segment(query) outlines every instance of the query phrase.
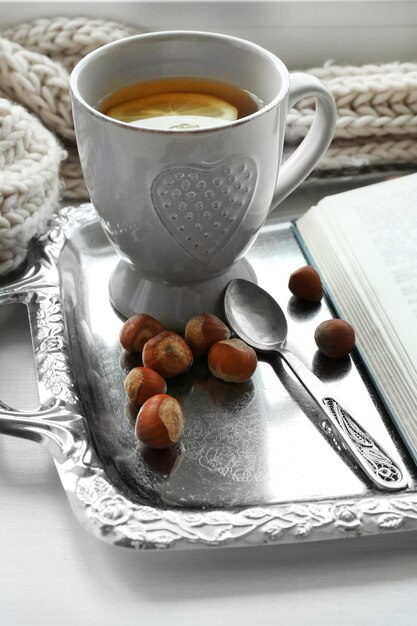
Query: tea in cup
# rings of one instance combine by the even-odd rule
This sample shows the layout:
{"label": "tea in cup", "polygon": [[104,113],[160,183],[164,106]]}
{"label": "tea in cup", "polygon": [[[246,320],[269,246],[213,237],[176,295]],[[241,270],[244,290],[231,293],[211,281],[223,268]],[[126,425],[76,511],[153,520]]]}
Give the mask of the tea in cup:
{"label": "tea in cup", "polygon": [[99,110],[110,117],[137,126],[159,130],[184,130],[201,129],[224,125],[252,114],[264,106],[256,96],[234,85],[204,78],[178,76],[176,77],[165,77],[132,84],[118,90],[107,97],[98,105]]}
{"label": "tea in cup", "polygon": [[[282,61],[270,52],[251,42],[222,34],[187,31],[174,31],[137,35],[105,45],[84,57],[73,70],[70,83],[77,143],[86,184],[103,229],[120,259],[109,280],[110,300],[125,318],[137,312],[149,312],[171,328],[182,329],[189,318],[196,313],[211,312],[221,315],[223,290],[233,277],[257,280],[245,256],[271,211],[307,177],[331,143],[336,119],[334,99],[318,78],[302,73],[290,74]],[[294,103],[305,97],[316,97],[316,111],[313,123],[306,137],[285,162],[281,163],[287,113]]]}

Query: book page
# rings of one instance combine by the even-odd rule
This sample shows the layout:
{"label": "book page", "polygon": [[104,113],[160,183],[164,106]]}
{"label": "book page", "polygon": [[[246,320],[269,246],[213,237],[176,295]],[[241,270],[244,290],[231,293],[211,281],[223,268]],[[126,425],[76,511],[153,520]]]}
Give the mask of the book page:
{"label": "book page", "polygon": [[328,236],[332,237],[332,232],[336,228],[344,243],[351,251],[365,274],[368,282],[390,321],[399,339],[417,370],[417,175],[411,175],[326,198],[321,207],[329,221],[328,228]]}
{"label": "book page", "polygon": [[414,459],[417,463],[417,195],[417,174],[408,176],[326,197],[297,220],[295,230],[306,253],[321,274],[333,304],[340,315],[351,322],[356,332],[357,345],[364,363]]}
{"label": "book page", "polygon": [[[416,324],[415,330],[417,335],[417,193],[415,190],[413,200],[415,207],[413,211],[404,203],[404,196],[400,197],[391,201],[389,207],[384,204],[379,204],[378,220],[373,219],[372,212],[367,211],[367,206],[359,205],[355,207],[357,213],[365,230],[374,246],[377,253],[389,270],[390,274],[395,281],[410,311],[414,317]],[[396,217],[392,219],[393,212]]]}

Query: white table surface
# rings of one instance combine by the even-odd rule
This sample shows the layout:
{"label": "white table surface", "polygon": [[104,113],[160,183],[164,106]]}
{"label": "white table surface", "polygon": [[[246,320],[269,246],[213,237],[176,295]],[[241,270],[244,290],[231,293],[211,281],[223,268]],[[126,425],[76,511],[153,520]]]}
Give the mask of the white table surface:
{"label": "white table surface", "polygon": [[[44,448],[35,443],[0,434],[0,626],[130,625],[175,626],[224,624],[232,625],[272,624],[305,626],[326,624],[346,626],[417,626],[417,532],[397,533],[368,537],[264,547],[143,552],[113,547],[89,535],[74,517],[52,460]],[[9,305],[0,309],[0,399],[17,408],[28,409],[37,406],[37,392],[26,311],[22,305]]]}

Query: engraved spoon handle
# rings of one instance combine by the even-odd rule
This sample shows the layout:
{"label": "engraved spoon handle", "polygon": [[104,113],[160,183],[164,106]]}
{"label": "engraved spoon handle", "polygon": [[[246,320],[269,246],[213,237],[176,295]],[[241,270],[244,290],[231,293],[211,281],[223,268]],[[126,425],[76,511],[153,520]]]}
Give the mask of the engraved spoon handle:
{"label": "engraved spoon handle", "polygon": [[335,397],[330,388],[321,381],[291,352],[283,347],[275,351],[288,365],[330,423],[338,438],[354,457],[357,463],[378,488],[386,490],[396,491],[405,488],[408,484],[408,479],[398,465],[391,457],[374,439],[350,414]]}

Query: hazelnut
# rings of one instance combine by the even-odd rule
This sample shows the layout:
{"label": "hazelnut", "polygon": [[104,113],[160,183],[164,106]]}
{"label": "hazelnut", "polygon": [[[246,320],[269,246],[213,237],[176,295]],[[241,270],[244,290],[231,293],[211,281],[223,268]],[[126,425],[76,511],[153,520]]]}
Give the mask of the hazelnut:
{"label": "hazelnut", "polygon": [[136,420],[135,431],[136,437],[143,443],[151,448],[162,449],[167,448],[178,441],[183,431],[184,425],[184,416],[180,403],[173,397],[166,394],[157,394],[148,399],[142,406],[138,413]]}
{"label": "hazelnut", "polygon": [[201,355],[207,353],[210,347],[216,342],[221,340],[230,338],[230,331],[220,318],[212,314],[207,313],[193,316],[187,323],[185,327],[185,340],[190,347],[194,355]]}
{"label": "hazelnut", "polygon": [[317,302],[320,301],[323,295],[323,288],[320,276],[316,270],[311,265],[306,265],[293,272],[290,276],[288,284],[288,287],[292,294],[301,299]]}
{"label": "hazelnut", "polygon": [[189,370],[193,361],[193,355],[191,349],[180,335],[172,331],[163,331],[158,334],[147,341],[143,347],[142,354],[142,359],[144,366],[153,369],[163,377],[168,378],[181,374]]}
{"label": "hazelnut", "polygon": [[347,321],[339,319],[333,319],[322,322],[316,329],[315,334],[315,341],[320,351],[327,356],[331,358],[337,358],[346,357],[353,349],[355,345],[355,331]]}
{"label": "hazelnut", "polygon": [[142,404],[148,399],[154,395],[164,393],[167,391],[167,386],[165,380],[156,372],[150,368],[142,367],[134,367],[128,374],[124,381],[124,387],[126,394],[130,401],[136,404]]}
{"label": "hazelnut", "polygon": [[147,340],[164,330],[162,324],[156,318],[144,313],[140,313],[128,318],[121,328],[119,336],[120,342],[124,349],[130,352],[140,352]]}
{"label": "hazelnut", "polygon": [[228,382],[242,383],[250,379],[257,367],[257,356],[255,351],[250,346],[240,339],[236,338],[218,341],[210,348],[208,356],[208,365],[211,372],[214,376]]}

